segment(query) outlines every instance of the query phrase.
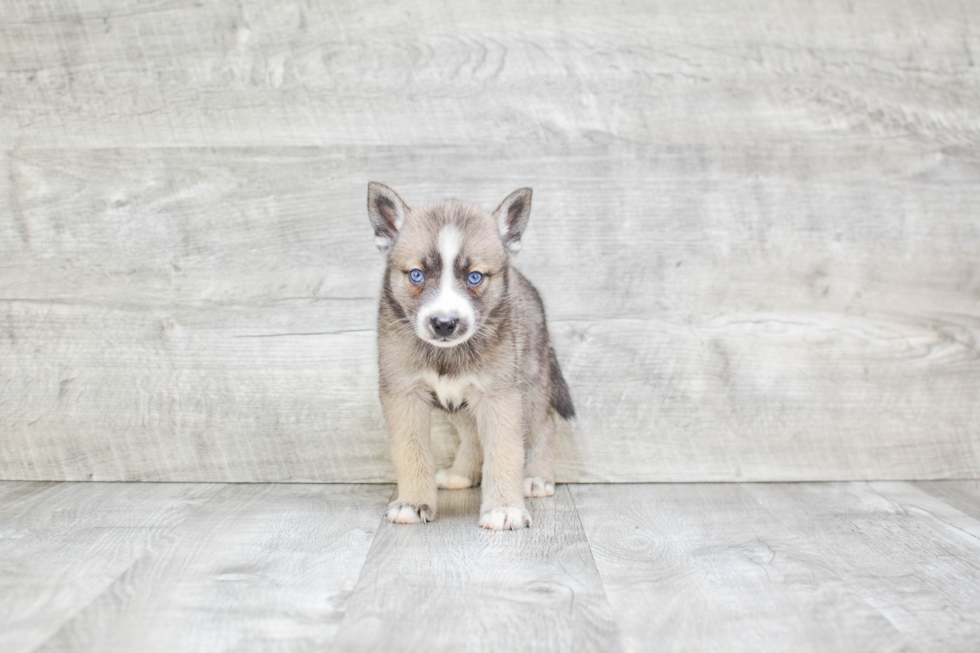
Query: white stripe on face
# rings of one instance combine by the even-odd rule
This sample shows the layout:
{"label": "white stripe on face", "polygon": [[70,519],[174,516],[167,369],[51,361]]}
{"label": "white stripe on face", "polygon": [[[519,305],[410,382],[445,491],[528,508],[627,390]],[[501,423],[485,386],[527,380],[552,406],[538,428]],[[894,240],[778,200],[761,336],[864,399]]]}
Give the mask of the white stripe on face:
{"label": "white stripe on face", "polygon": [[455,260],[458,255],[462,245],[462,235],[459,230],[455,225],[447,225],[442,228],[438,237],[438,246],[443,264],[443,273],[447,271],[452,272]]}
{"label": "white stripe on face", "polygon": [[[454,272],[455,261],[461,249],[463,237],[459,229],[454,225],[447,225],[442,228],[439,234],[437,243],[442,263],[439,292],[432,302],[420,310],[416,327],[416,331],[423,339],[437,346],[448,347],[459,344],[467,339],[473,332],[475,314],[468,298],[458,291]],[[446,342],[434,339],[429,328],[430,320],[435,317],[450,317],[458,320],[457,332],[465,330],[463,336]]]}

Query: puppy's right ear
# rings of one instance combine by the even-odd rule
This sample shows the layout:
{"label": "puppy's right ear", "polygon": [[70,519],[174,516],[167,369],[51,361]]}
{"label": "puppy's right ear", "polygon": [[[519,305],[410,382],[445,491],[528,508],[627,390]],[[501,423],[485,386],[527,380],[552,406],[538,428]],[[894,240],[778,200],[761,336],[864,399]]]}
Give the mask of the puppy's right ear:
{"label": "puppy's right ear", "polygon": [[380,183],[370,182],[368,186],[368,212],[375,235],[375,244],[383,254],[387,254],[393,246],[404,220],[410,209],[392,189]]}

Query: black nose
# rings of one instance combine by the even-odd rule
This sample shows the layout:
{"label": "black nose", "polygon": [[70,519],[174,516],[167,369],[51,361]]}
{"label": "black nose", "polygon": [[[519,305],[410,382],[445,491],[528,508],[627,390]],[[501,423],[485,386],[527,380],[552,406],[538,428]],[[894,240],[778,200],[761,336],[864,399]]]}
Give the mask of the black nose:
{"label": "black nose", "polygon": [[450,317],[435,317],[431,319],[431,326],[434,332],[437,336],[445,338],[451,335],[455,330],[457,326],[457,319]]}

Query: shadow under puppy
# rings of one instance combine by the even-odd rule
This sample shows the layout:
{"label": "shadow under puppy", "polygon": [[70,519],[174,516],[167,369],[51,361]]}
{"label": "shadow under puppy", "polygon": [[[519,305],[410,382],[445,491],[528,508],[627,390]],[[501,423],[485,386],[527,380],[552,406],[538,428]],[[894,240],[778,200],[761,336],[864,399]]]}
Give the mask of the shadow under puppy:
{"label": "shadow under puppy", "polygon": [[[431,522],[436,512],[437,488],[467,488],[482,482],[481,526],[494,530],[526,528],[532,523],[523,498],[549,496],[554,492],[553,446],[556,414],[570,420],[575,411],[550,342],[542,302],[535,288],[512,265],[530,214],[531,189],[513,191],[492,214],[454,199],[412,210],[387,185],[369,183],[368,209],[377,247],[386,257],[378,324],[380,396],[388,428],[398,487],[398,498],[389,505],[385,516],[395,523]],[[429,424],[433,406],[445,411],[460,436],[459,450],[451,468],[435,471]]]}

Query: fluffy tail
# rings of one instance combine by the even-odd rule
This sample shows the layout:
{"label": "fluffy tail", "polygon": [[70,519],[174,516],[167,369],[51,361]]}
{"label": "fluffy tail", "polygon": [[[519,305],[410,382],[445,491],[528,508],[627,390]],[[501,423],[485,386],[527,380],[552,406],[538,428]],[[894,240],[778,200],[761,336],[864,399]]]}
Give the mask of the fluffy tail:
{"label": "fluffy tail", "polygon": [[550,374],[552,395],[551,400],[551,404],[555,411],[565,420],[569,420],[575,417],[575,411],[566,381],[563,377],[553,347],[550,351]]}

